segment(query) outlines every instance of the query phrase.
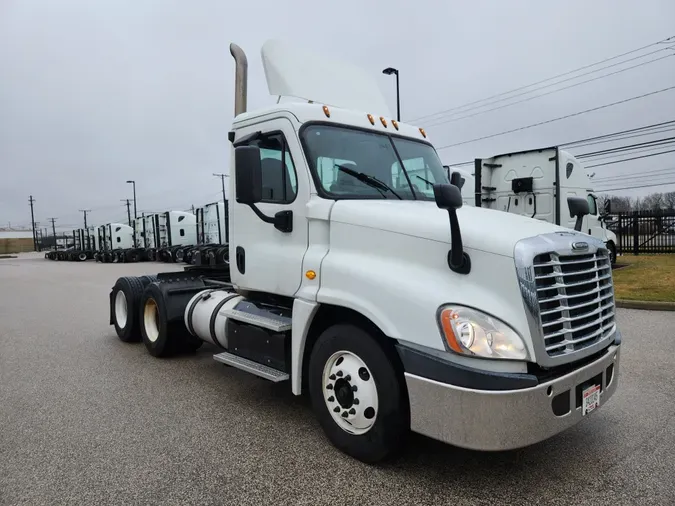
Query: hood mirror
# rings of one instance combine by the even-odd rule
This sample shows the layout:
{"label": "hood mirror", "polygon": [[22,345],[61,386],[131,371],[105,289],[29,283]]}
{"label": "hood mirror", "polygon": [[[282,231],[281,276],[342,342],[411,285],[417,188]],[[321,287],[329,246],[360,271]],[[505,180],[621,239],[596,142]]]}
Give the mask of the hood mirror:
{"label": "hood mirror", "polygon": [[448,264],[451,270],[460,274],[469,274],[471,265],[469,256],[463,250],[462,238],[456,210],[462,207],[463,202],[460,189],[455,184],[434,184],[433,186],[435,201],[438,207],[447,211],[449,216],[451,237],[451,249],[448,255]]}
{"label": "hood mirror", "polygon": [[576,222],[574,228],[577,231],[581,231],[583,219],[583,217],[589,214],[589,208],[588,199],[581,197],[568,197],[568,207],[572,218],[576,218]]}

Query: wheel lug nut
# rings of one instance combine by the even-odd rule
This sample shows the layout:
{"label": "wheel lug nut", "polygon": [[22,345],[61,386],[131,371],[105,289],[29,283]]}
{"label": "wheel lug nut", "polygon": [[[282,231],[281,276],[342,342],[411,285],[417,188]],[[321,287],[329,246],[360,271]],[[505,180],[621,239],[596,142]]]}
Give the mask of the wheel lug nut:
{"label": "wheel lug nut", "polygon": [[356,398],[353,400],[353,404],[355,405],[359,405],[360,402],[358,398]]}
{"label": "wheel lug nut", "polygon": [[336,377],[335,374],[333,374],[329,376],[329,379],[334,381],[335,379],[336,381]]}
{"label": "wheel lug nut", "polygon": [[341,371],[339,371],[335,374],[339,377],[342,377],[343,376],[343,372]]}
{"label": "wheel lug nut", "polygon": [[349,410],[349,414],[350,414],[354,415],[356,412],[354,408],[352,408]]}
{"label": "wheel lug nut", "polygon": [[334,396],[330,396],[327,400],[330,402],[334,402],[335,399]]}
{"label": "wheel lug nut", "polygon": [[352,385],[352,391],[355,392],[358,390],[357,385]]}
{"label": "wheel lug nut", "polygon": [[337,407],[337,406],[332,410],[337,413],[340,412],[340,407]]}
{"label": "wheel lug nut", "polygon": [[351,376],[350,375],[346,375],[344,379],[349,382],[351,380]]}
{"label": "wheel lug nut", "polygon": [[346,411],[344,411],[341,416],[344,418],[347,418],[348,416],[348,412]]}
{"label": "wheel lug nut", "polygon": [[333,385],[332,384],[328,384],[326,387],[326,389],[331,390],[333,389]]}

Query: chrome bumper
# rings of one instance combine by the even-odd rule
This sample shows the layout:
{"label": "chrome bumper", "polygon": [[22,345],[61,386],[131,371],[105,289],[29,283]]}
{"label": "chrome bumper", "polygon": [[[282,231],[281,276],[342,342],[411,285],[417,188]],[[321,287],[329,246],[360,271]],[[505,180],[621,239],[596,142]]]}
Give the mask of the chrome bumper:
{"label": "chrome bumper", "polygon": [[[600,399],[600,408],[605,404],[615,391],[618,384],[620,346],[612,345],[602,357],[566,375],[530,388],[518,390],[494,391],[476,390],[459,387],[405,373],[411,412],[411,429],[416,432],[453,445],[476,450],[493,451],[513,449],[530,445],[546,439],[576,424],[583,418],[577,387],[601,374],[602,388]],[[560,413],[561,400],[564,409],[569,402],[568,412],[557,417],[552,408],[553,400],[559,395],[555,405]],[[608,375],[608,368],[612,365],[612,372]],[[565,392],[570,392],[567,402]]]}

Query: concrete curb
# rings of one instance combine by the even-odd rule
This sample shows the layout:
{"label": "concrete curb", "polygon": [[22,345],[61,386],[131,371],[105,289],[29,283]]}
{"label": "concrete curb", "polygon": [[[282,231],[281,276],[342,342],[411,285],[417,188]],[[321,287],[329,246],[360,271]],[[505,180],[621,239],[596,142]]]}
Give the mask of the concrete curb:
{"label": "concrete curb", "polygon": [[645,310],[668,311],[675,311],[675,302],[644,301],[634,300],[616,300],[616,307],[620,308]]}

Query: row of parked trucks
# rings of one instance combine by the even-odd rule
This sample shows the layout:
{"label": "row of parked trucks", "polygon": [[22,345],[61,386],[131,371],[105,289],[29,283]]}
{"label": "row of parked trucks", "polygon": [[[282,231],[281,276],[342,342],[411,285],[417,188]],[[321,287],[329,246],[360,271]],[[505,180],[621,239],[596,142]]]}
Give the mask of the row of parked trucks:
{"label": "row of parked trucks", "polygon": [[116,222],[103,225],[73,230],[72,234],[73,246],[61,251],[50,251],[45,254],[45,258],[56,260],[85,261],[91,259],[104,263],[131,263],[144,261],[183,262],[190,264],[210,265],[228,263],[227,238],[227,217],[224,202],[215,202],[196,209],[195,213],[180,211],[169,211],[145,215],[131,221],[131,225]]}

